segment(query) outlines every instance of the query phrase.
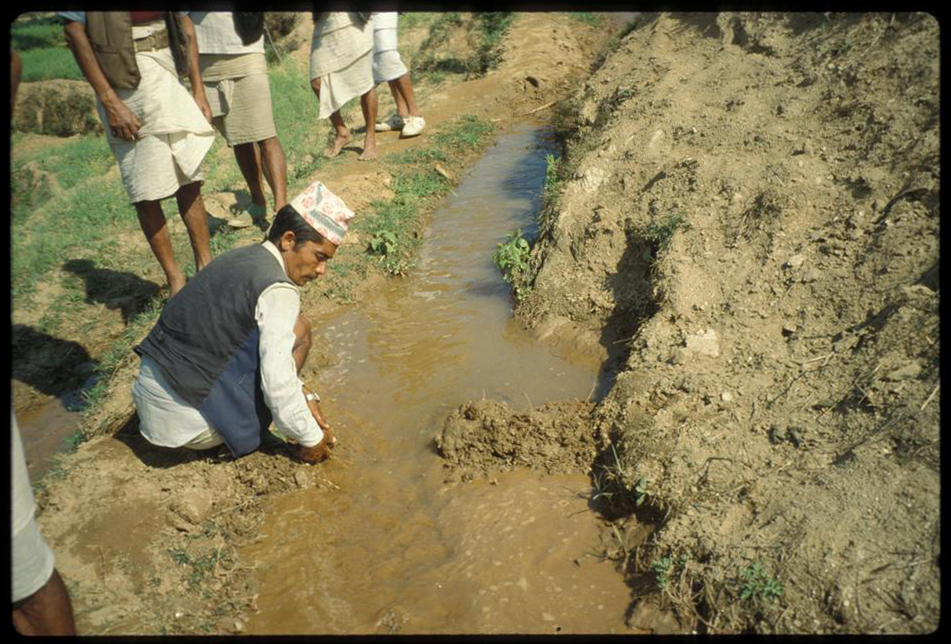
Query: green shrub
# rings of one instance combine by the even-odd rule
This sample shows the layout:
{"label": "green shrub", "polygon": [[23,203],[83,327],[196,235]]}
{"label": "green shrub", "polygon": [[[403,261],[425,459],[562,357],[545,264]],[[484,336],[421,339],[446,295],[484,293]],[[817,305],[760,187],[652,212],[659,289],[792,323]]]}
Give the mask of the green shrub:
{"label": "green shrub", "polygon": [[511,285],[517,300],[523,300],[530,290],[524,282],[530,254],[530,246],[527,240],[522,237],[522,230],[518,229],[510,235],[505,242],[498,244],[497,249],[493,256],[493,260],[499,268],[505,281]]}

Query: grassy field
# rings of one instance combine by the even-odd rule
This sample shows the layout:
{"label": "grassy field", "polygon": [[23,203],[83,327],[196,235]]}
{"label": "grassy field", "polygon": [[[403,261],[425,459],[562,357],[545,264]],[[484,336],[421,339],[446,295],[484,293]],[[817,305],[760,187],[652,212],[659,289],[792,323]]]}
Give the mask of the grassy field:
{"label": "grassy field", "polygon": [[[156,321],[167,295],[162,274],[142,235],[135,213],[121,184],[115,161],[102,135],[77,136],[61,139],[14,133],[11,142],[12,257],[11,284],[15,323],[12,341],[15,378],[18,373],[49,373],[54,380],[72,367],[49,364],[60,343],[79,341],[94,357],[97,372],[103,376],[87,395],[86,413],[94,413],[109,385],[109,377],[133,356],[131,349]],[[395,276],[410,270],[427,215],[440,197],[451,189],[451,182],[432,168],[437,161],[450,169],[485,145],[495,127],[472,116],[437,126],[419,145],[401,154],[385,155],[377,163],[392,176],[392,199],[373,201],[354,227],[365,247],[342,247],[322,287],[322,295],[344,301],[351,297],[353,287],[372,270]],[[319,121],[307,68],[288,55],[272,63],[269,70],[275,122],[288,162],[288,195],[296,194],[318,174],[343,160],[326,160],[322,153],[331,131],[328,120]],[[247,192],[232,154],[219,136],[202,164],[205,180],[201,194]],[[191,249],[173,198],[163,202],[175,253],[188,276],[192,273]],[[19,46],[55,44],[62,31],[40,21],[24,22],[16,28]],[[233,230],[217,227],[210,240],[214,256],[260,238],[261,233]],[[354,101],[342,111],[348,123],[361,122],[359,102]],[[122,310],[122,324],[104,323],[102,308]],[[412,18],[424,26],[438,20],[440,13]],[[381,95],[381,114],[388,101],[384,91]],[[31,312],[34,319],[22,322],[23,312]],[[37,189],[37,176],[45,177],[42,190]],[[417,92],[425,97],[425,81]]]}

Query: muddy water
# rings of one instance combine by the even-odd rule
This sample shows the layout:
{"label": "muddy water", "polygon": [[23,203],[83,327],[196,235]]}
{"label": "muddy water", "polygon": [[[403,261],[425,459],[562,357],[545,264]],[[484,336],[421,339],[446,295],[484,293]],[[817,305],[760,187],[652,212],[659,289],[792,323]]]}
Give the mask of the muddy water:
{"label": "muddy water", "polygon": [[380,298],[314,323],[315,338],[340,360],[318,374],[322,405],[341,441],[334,460],[312,470],[322,490],[303,490],[277,500],[258,542],[248,547],[241,558],[257,565],[261,589],[258,614],[251,618],[246,631],[254,634],[418,633],[628,633],[623,621],[631,594],[610,563],[599,560],[599,520],[588,508],[589,479],[582,475],[548,476],[526,471],[498,474],[494,479],[447,486],[432,440],[448,412],[467,400],[488,397],[521,409],[557,400],[589,398],[595,389],[600,361],[593,356],[559,355],[533,339],[512,320],[509,291],[490,259],[496,247],[515,227],[530,228],[538,206],[548,148],[538,127],[522,124],[502,136],[434,215],[413,277],[394,282]]}

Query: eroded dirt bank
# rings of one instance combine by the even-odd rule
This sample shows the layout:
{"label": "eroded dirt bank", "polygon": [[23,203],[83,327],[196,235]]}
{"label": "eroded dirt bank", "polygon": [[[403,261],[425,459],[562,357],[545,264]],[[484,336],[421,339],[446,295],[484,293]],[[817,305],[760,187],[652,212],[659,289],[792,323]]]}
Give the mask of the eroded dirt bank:
{"label": "eroded dirt bank", "polygon": [[[550,410],[514,413],[487,402],[464,406],[447,421],[442,446],[452,466],[504,469],[510,462],[546,467],[551,452],[575,463],[597,453],[586,465],[613,522],[617,561],[632,580],[647,573],[655,583],[635,587],[631,625],[657,606],[674,611],[684,631],[814,633],[925,633],[937,629],[940,611],[940,540],[939,27],[934,17],[921,14],[643,14],[617,48],[561,108],[556,125],[568,142],[554,176],[558,184],[532,255],[531,293],[519,307],[518,317],[542,337],[579,339],[601,352],[622,342],[629,352],[612,390],[597,406],[559,409],[575,423],[550,435]],[[643,544],[627,538],[645,522],[656,527]],[[511,444],[513,426],[526,441]]]}

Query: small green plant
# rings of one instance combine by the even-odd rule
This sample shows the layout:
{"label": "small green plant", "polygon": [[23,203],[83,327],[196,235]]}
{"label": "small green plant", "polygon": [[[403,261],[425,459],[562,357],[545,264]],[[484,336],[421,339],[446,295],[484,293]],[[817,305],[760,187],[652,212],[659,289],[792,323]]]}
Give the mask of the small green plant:
{"label": "small green plant", "polygon": [[528,241],[522,237],[522,232],[519,228],[504,242],[499,244],[492,259],[500,269],[504,280],[512,286],[517,300],[521,300],[528,294],[529,289],[523,282],[523,276],[528,267],[530,248]]}
{"label": "small green plant", "polygon": [[564,164],[561,158],[549,153],[546,157],[546,167],[543,194],[545,203],[549,204],[553,203],[562,189],[564,172]]}
{"label": "small green plant", "polygon": [[675,232],[679,229],[687,230],[690,226],[685,213],[681,211],[660,220],[652,222],[645,234],[645,239],[654,245],[657,250],[657,256],[666,251]]}
{"label": "small green plant", "polygon": [[578,21],[593,27],[598,27],[601,23],[602,19],[600,15],[594,12],[570,12],[568,15],[572,18]]}
{"label": "small green plant", "polygon": [[635,504],[639,508],[647,498],[649,494],[648,488],[649,482],[646,477],[641,477],[637,482],[634,489],[636,501]]}
{"label": "small green plant", "polygon": [[675,559],[668,555],[651,563],[650,567],[655,577],[655,581],[658,587],[662,590],[666,590],[669,582],[670,577],[677,568],[683,569],[688,559],[686,554],[682,554]]}
{"label": "small green plant", "polygon": [[381,230],[370,240],[370,248],[372,252],[383,257],[390,255],[396,252],[398,245],[396,234],[389,230]]}
{"label": "small green plant", "polygon": [[783,588],[768,572],[759,561],[752,564],[740,571],[740,579],[743,584],[741,591],[740,600],[747,600],[761,598],[765,600],[772,601],[783,594]]}

